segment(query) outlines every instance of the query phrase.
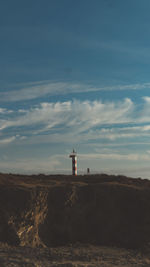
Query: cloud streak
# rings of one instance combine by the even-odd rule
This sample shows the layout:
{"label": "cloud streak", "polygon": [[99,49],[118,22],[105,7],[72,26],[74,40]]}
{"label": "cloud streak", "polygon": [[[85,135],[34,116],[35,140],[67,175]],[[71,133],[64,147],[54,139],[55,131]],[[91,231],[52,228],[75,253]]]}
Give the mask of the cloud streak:
{"label": "cloud streak", "polygon": [[[53,143],[57,148],[57,152],[60,143],[60,147],[69,147],[75,144],[82,148],[79,154],[80,160],[80,164],[86,168],[87,164],[92,165],[95,170],[99,166],[99,162],[104,163],[105,170],[110,170],[112,166],[118,165],[119,160],[119,167],[125,168],[124,166],[140,164],[148,165],[150,160],[150,152],[149,154],[150,145],[147,144],[145,153],[143,148],[137,148],[138,143],[149,141],[150,131],[150,97],[143,97],[143,103],[138,111],[137,117],[137,105],[128,97],[122,101],[80,101],[76,100],[63,102],[50,103],[44,102],[27,109],[20,110],[15,108],[15,112],[8,113],[7,110],[2,111],[0,123],[0,145],[5,154],[6,148],[8,148],[7,155],[15,147],[21,148],[21,154],[23,148],[30,149],[30,147],[39,147],[44,143],[49,145],[50,148]],[[45,173],[50,171],[55,173],[58,171],[65,173],[69,168],[68,159],[56,155],[49,157],[52,153],[47,148],[47,154],[42,158],[38,155],[29,160],[27,153],[22,159],[18,157],[13,160],[11,153],[8,159],[3,159],[1,166],[2,171],[5,169],[15,172],[22,172],[35,173],[43,172]],[[136,152],[128,144],[123,150],[119,145],[125,143],[136,143]],[[83,147],[87,149],[88,153],[86,155]],[[97,145],[103,145],[103,150]],[[65,164],[67,169],[62,171]],[[105,143],[111,145],[106,148]],[[66,152],[64,149],[60,154]],[[115,147],[111,146],[113,143]]]}
{"label": "cloud streak", "polygon": [[148,154],[131,153],[127,154],[111,153],[94,153],[92,154],[80,154],[80,158],[86,160],[90,159],[90,160],[94,159],[95,160],[113,160],[130,161],[142,161],[140,160],[149,161],[150,159],[150,155]]}
{"label": "cloud streak", "polygon": [[0,145],[5,145],[11,143],[16,140],[16,136],[13,136],[8,138],[2,139],[0,141]]}
{"label": "cloud streak", "polygon": [[84,101],[82,102],[77,100],[64,102],[50,103],[42,103],[38,106],[34,107],[29,110],[27,110],[25,114],[21,115],[20,114],[16,117],[9,119],[0,121],[0,130],[2,130],[11,127],[31,126],[36,125],[40,131],[44,131],[56,128],[59,126],[62,128],[74,129],[74,132],[82,132],[87,130],[93,127],[98,126],[104,124],[128,123],[132,121],[131,117],[134,107],[134,106],[131,100],[127,98],[122,102],[115,103],[113,102],[103,103],[100,101]]}
{"label": "cloud streak", "polygon": [[17,102],[27,100],[25,101],[36,99],[47,96],[63,95],[75,93],[83,93],[101,91],[111,91],[130,90],[141,90],[145,89],[150,88],[150,83],[146,83],[140,84],[141,83],[133,84],[121,85],[111,86],[107,86],[103,87],[90,84],[67,82],[53,82],[47,81],[41,82],[42,81],[38,82],[32,83],[32,86],[27,84],[22,88],[15,90],[0,92],[0,102]]}
{"label": "cloud streak", "polygon": [[[90,140],[98,140],[103,139],[112,141],[122,139],[131,139],[145,137],[149,137],[150,133],[150,98],[145,96],[143,106],[139,112],[139,117],[136,116],[136,105],[128,97],[122,101],[112,102],[90,101],[78,101],[78,100],[62,102],[50,103],[45,102],[38,105],[34,106],[28,110],[24,110],[20,113],[20,109],[10,115],[9,113],[5,114],[3,119],[0,120],[0,129],[2,138],[7,132],[7,137],[10,131],[13,136],[18,136],[15,141],[23,141],[27,142],[26,136],[30,138],[30,142],[44,142],[57,143],[66,142],[74,143],[75,141],[79,143],[84,141],[87,142]],[[1,142],[5,143],[2,139]],[[9,138],[13,138],[10,135]]]}
{"label": "cloud streak", "polygon": [[8,160],[4,160],[0,162],[0,167],[1,171],[5,171],[6,168],[7,170],[7,171],[15,173],[38,173],[36,174],[43,173],[49,173],[51,169],[51,173],[56,171],[61,165],[61,163],[59,157],[55,156],[51,156],[46,159],[40,158],[41,159],[33,158],[29,158],[18,159],[20,158]]}

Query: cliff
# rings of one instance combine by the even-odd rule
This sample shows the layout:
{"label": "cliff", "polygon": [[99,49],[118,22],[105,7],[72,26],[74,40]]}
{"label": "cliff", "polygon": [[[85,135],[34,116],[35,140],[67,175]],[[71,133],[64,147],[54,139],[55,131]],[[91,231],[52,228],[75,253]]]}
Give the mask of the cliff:
{"label": "cliff", "polygon": [[32,176],[0,174],[0,241],[12,245],[16,245],[36,247],[52,247],[78,243],[85,244],[117,246],[128,248],[137,248],[145,246],[150,242],[150,180],[135,179],[119,176],[98,175],[88,176],[79,176],[75,177],[62,175],[54,176],[46,176],[44,175]]}

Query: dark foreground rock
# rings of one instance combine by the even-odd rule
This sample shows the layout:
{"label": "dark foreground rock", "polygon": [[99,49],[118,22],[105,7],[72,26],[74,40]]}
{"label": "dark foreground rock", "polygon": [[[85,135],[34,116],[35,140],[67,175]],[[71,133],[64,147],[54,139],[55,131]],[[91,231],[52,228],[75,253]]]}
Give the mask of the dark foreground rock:
{"label": "dark foreground rock", "polygon": [[11,247],[3,245],[0,246],[0,266],[3,267],[64,267],[125,267],[150,267],[150,255],[144,255],[140,252],[135,250],[130,250],[115,248],[108,247],[86,246],[80,246],[79,244],[75,246],[62,247],[52,248],[40,248],[18,247]]}
{"label": "dark foreground rock", "polygon": [[65,246],[79,242],[81,244],[90,244],[98,246],[113,246],[136,249],[139,248],[144,248],[149,245],[150,239],[150,180],[134,179],[118,176],[97,175],[89,176],[79,176],[75,177],[69,176],[46,176],[44,175],[34,176],[12,175],[0,174],[0,241],[9,245],[16,246],[45,247],[50,247]]}

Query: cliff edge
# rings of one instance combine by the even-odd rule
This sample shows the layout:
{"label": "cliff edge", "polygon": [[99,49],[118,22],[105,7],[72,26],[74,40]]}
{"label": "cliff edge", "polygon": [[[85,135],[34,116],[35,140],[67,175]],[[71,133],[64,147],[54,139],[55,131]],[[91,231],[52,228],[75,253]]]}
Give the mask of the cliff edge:
{"label": "cliff edge", "polygon": [[47,247],[62,246],[76,243],[108,246],[116,246],[128,248],[137,248],[145,246],[150,242],[150,181],[146,180],[129,178],[123,176],[93,175],[75,177],[62,175],[51,176],[42,175],[32,176],[5,174],[0,174],[0,242],[10,245],[16,245],[35,247]]}

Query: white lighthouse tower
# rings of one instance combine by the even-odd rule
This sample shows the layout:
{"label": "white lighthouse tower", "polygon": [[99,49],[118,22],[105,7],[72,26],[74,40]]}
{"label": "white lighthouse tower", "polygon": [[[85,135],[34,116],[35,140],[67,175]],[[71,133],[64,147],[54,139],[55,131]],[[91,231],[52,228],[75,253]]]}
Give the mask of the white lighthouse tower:
{"label": "white lighthouse tower", "polygon": [[73,151],[70,155],[69,157],[72,158],[72,175],[77,176],[77,154],[73,148]]}

